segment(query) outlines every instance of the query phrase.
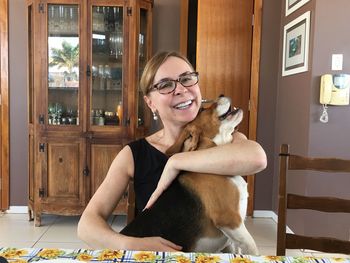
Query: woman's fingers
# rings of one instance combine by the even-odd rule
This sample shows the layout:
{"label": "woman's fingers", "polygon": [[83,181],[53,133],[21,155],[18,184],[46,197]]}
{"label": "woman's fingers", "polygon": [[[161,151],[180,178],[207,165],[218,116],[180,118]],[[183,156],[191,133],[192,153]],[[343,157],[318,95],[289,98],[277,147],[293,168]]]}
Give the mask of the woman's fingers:
{"label": "woman's fingers", "polygon": [[144,209],[144,210],[146,209],[150,209],[148,208],[152,207],[155,202],[159,197],[162,193],[163,191],[157,188],[153,193],[147,203]]}
{"label": "woman's fingers", "polygon": [[177,245],[170,241],[165,239],[161,238],[161,242],[167,247],[170,249],[173,249],[168,251],[181,251],[182,249],[182,247],[178,245]]}

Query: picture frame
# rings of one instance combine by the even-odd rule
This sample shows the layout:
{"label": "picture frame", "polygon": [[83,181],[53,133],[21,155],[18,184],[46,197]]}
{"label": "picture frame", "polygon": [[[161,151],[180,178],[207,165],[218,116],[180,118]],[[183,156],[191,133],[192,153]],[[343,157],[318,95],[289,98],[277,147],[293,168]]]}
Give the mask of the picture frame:
{"label": "picture frame", "polygon": [[308,11],[284,26],[283,47],[282,75],[282,76],[286,76],[307,71],[308,69],[309,38],[310,32],[310,18],[312,12]]}
{"label": "picture frame", "polygon": [[310,1],[311,0],[286,0],[285,9],[285,15],[287,16],[302,6],[306,3]]}

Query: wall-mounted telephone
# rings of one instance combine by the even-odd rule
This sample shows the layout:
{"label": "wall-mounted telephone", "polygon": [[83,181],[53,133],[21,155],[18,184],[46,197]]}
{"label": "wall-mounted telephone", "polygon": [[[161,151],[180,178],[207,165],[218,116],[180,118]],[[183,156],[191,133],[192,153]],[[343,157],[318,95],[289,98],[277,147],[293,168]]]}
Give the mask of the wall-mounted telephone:
{"label": "wall-mounted telephone", "polygon": [[323,104],[323,112],[320,118],[320,121],[325,123],[329,121],[328,120],[327,105],[349,105],[350,78],[350,75],[346,74],[336,74],[332,75],[330,74],[326,74],[321,76],[320,89],[320,103]]}
{"label": "wall-mounted telephone", "polygon": [[326,74],[321,77],[320,90],[320,104],[339,105],[349,105],[349,100],[350,80],[350,75],[344,74],[336,74],[332,75],[330,74]]}

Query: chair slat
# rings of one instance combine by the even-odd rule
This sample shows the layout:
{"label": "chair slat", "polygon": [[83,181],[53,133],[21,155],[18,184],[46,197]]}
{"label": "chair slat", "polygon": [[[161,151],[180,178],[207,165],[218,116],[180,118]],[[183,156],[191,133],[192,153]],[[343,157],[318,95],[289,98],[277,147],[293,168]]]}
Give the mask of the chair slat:
{"label": "chair slat", "polygon": [[290,155],[289,158],[288,169],[293,170],[313,170],[327,172],[342,172],[346,173],[350,172],[350,160],[339,159],[335,158],[309,158],[301,156],[295,155]]}
{"label": "chair slat", "polygon": [[292,234],[286,234],[286,247],[293,249],[303,249],[301,248],[331,253],[337,253],[350,254],[350,242],[338,239],[327,237],[314,237],[304,236]]}
{"label": "chair slat", "polygon": [[333,176],[339,173],[350,175],[350,160],[334,158],[312,158],[290,154],[289,149],[289,145],[283,143],[280,150],[279,190],[278,197],[278,218],[277,241],[277,246],[276,255],[285,255],[287,249],[309,249],[331,253],[341,253],[350,254],[350,241],[338,239],[330,237],[313,237],[302,235],[292,234],[286,233],[286,217],[288,209],[307,209],[331,213],[336,213],[341,212],[346,213],[350,213],[350,200],[342,199],[332,196],[308,196],[298,195],[291,193],[287,193],[287,178],[289,170],[311,170],[323,172],[331,172]]}
{"label": "chair slat", "polygon": [[316,197],[304,196],[292,194],[287,194],[287,209],[308,209],[320,211],[325,212],[337,212],[350,213],[350,200],[343,199],[332,197]]}

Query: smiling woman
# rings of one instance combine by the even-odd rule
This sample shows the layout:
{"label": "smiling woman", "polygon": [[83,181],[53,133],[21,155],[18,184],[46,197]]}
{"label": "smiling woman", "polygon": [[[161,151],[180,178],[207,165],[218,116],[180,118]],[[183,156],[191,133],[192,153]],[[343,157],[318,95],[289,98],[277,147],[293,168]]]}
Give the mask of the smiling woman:
{"label": "smiling woman", "polygon": [[7,210],[9,207],[9,110],[8,105],[9,107],[8,86],[9,82],[8,61],[8,0],[0,0],[0,55],[1,59],[0,64],[0,121],[0,166],[0,210]]}

